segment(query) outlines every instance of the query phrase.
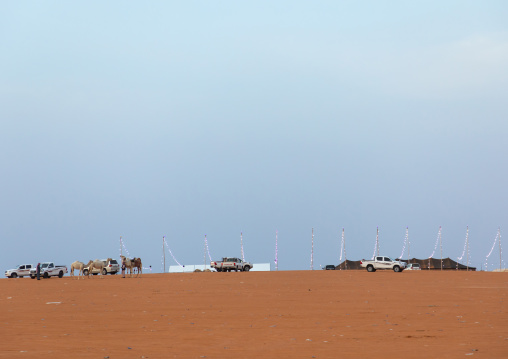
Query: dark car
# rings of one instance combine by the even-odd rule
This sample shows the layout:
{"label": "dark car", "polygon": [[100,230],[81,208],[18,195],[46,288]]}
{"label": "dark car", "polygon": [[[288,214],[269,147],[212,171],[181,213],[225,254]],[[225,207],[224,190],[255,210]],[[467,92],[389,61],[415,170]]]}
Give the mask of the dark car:
{"label": "dark car", "polygon": [[326,265],[324,269],[325,270],[334,270],[336,269],[335,265]]}

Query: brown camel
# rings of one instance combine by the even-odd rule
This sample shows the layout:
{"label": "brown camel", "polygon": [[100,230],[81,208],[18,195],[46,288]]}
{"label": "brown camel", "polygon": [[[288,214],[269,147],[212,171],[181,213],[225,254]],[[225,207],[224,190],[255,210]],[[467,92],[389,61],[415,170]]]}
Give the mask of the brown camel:
{"label": "brown camel", "polygon": [[142,263],[140,258],[136,258],[130,259],[122,255],[120,256],[125,264],[127,269],[129,269],[130,277],[132,277],[133,271],[133,269],[137,269],[137,272],[136,277],[141,276],[142,272]]}

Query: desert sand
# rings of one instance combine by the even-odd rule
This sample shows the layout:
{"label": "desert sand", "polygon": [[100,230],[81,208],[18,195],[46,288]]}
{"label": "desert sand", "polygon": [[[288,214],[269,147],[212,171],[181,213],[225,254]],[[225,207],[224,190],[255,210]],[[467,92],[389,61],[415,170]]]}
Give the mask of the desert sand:
{"label": "desert sand", "polygon": [[322,271],[237,272],[223,273],[144,274],[141,278],[123,278],[119,275],[78,280],[69,277],[34,280],[28,278],[0,279],[0,358],[319,358],[357,358],[368,356],[372,358],[508,358],[508,273],[440,271],[420,271],[396,273],[389,271]]}

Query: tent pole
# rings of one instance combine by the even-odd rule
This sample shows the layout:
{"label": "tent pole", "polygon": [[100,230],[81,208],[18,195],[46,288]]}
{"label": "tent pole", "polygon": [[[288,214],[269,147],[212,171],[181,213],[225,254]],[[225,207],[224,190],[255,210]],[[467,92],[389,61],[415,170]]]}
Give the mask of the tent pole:
{"label": "tent pole", "polygon": [[466,252],[467,257],[466,270],[469,271],[469,240],[467,235],[466,245],[466,249],[467,253]]}
{"label": "tent pole", "polygon": [[379,256],[379,230],[377,226],[376,242],[376,248],[377,254],[375,255]]}
{"label": "tent pole", "polygon": [[441,264],[441,272],[443,269],[443,262],[442,247],[442,242],[441,231],[439,232],[440,244],[440,248]]}
{"label": "tent pole", "polygon": [[347,262],[346,249],[345,240],[344,231],[344,227],[343,230],[343,234],[344,242],[343,240],[344,250],[344,258],[345,270],[347,270]]}
{"label": "tent pole", "polygon": [[311,248],[311,270],[313,270],[314,269],[313,264],[314,245],[314,238],[313,229],[312,227],[312,231]]}
{"label": "tent pole", "polygon": [[407,229],[405,230],[407,230],[408,246],[408,263],[410,263],[410,242],[408,232],[408,226]]}
{"label": "tent pole", "polygon": [[276,230],[275,247],[275,266],[277,272],[278,270],[278,231]]}
{"label": "tent pole", "polygon": [[500,260],[500,264],[499,268],[501,271],[502,267],[502,255],[501,238],[500,227],[498,228],[499,240],[499,248]]}

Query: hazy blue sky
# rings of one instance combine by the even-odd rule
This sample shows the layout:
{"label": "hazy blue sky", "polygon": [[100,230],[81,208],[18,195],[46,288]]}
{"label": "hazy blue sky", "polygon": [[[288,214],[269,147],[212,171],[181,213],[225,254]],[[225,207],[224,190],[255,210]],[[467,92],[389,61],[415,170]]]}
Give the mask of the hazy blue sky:
{"label": "hazy blue sky", "polygon": [[[508,3],[504,1],[289,1],[169,1],[5,2],[0,5],[0,182],[0,259],[4,270],[19,263],[53,260],[61,264],[119,255],[119,239],[122,235],[129,253],[160,272],[163,235],[181,264],[203,264],[205,233],[213,257],[240,256],[240,231],[243,235],[246,258],[253,262],[274,262],[276,229],[279,234],[279,269],[310,269],[311,229],[315,234],[314,266],[339,263],[341,231],[345,228],[348,259],[371,258],[379,225],[381,254],[399,257],[408,226],[412,255],[424,259],[432,253],[438,230],[442,225],[443,255],[455,259],[462,254],[468,225],[472,266],[482,266],[499,229],[506,234],[508,254],[508,116]],[[499,265],[497,248],[488,262]]]}

